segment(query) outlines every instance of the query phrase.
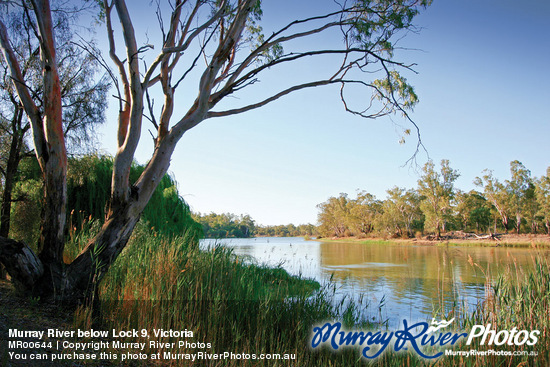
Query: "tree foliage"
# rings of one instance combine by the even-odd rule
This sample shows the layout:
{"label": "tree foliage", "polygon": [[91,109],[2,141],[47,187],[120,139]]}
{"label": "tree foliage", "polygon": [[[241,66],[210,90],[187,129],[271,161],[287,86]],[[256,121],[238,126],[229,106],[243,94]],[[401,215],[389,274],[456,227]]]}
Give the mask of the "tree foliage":
{"label": "tree foliage", "polygon": [[528,207],[528,202],[534,202],[534,186],[531,179],[531,172],[527,169],[524,166],[521,162],[514,160],[510,164],[511,179],[506,181],[506,189],[508,193],[510,211],[515,215],[516,221],[516,233],[520,234],[520,229],[522,220],[527,214],[529,212]]}
{"label": "tree foliage", "polygon": [[201,224],[206,238],[229,238],[233,237],[240,238],[246,238],[254,236],[255,232],[255,221],[248,215],[237,215],[229,213],[218,214],[212,213],[205,215],[199,213],[194,215],[195,220],[200,224]]}
{"label": "tree foliage", "polygon": [[459,176],[458,172],[454,170],[450,167],[449,161],[445,159],[441,161],[441,169],[437,173],[433,161],[428,161],[423,168],[423,173],[418,182],[418,192],[423,198],[421,205],[422,210],[426,217],[426,223],[427,229],[435,231],[438,237],[445,230],[451,214],[451,204],[454,194],[454,183]]}
{"label": "tree foliage", "polygon": [[504,184],[494,177],[491,170],[487,169],[483,171],[484,174],[481,178],[477,176],[473,183],[484,190],[484,196],[492,205],[492,210],[496,212],[506,232],[508,232],[509,227],[510,207],[510,200]]}
{"label": "tree foliage", "polygon": [[[113,158],[108,156],[88,155],[80,158],[71,158],[68,174],[68,210],[71,215],[70,222],[74,227],[89,217],[102,223],[104,221],[110,193],[108,189],[113,170]],[[187,233],[191,237],[198,238],[202,236],[202,230],[199,224],[193,220],[189,206],[179,194],[176,181],[167,173],[160,181],[148,204],[142,213],[141,218],[153,232],[157,232],[168,237]],[[136,179],[146,167],[136,163],[131,166],[130,178]]]}
{"label": "tree foliage", "polygon": [[311,237],[316,235],[316,228],[313,224],[299,225],[290,224],[284,225],[258,225],[255,220],[248,215],[238,215],[230,213],[217,214],[213,213],[205,214],[197,213],[192,216],[197,222],[201,224],[203,229],[205,238],[246,238],[259,236],[268,237],[288,237],[307,236]]}
{"label": "tree foliage", "polygon": [[350,217],[350,201],[346,193],[342,193],[337,197],[331,197],[325,202],[318,205],[319,213],[318,217],[319,227],[319,233],[324,236],[329,236],[342,237],[351,235],[351,231],[347,224]]}
{"label": "tree foliage", "polygon": [[[93,149],[97,140],[94,134],[94,129],[105,121],[105,110],[107,106],[107,94],[110,84],[105,73],[101,75],[97,53],[91,41],[87,42],[87,51],[75,42],[77,38],[75,30],[79,12],[71,9],[53,10],[52,19],[57,53],[56,64],[59,75],[59,97],[62,108],[62,129],[71,153],[81,153]],[[12,202],[23,198],[12,196],[20,160],[32,154],[29,142],[31,126],[27,118],[23,103],[19,97],[11,76],[6,58],[0,58],[1,73],[0,84],[0,146],[0,181],[2,181],[2,204],[0,230],[0,236],[7,237],[10,231],[10,216]],[[14,8],[1,18],[6,26],[6,32],[17,63],[21,66],[21,81],[30,92],[30,96],[39,114],[44,114],[45,102],[39,39],[35,38],[34,15],[23,8]]]}
{"label": "tree foliage", "polygon": [[303,237],[307,238],[317,236],[318,234],[316,226],[312,224],[301,224],[297,225],[291,224],[285,225],[262,225],[256,226],[256,236],[281,237]]}
{"label": "tree foliage", "polygon": [[[546,175],[532,180],[530,171],[519,161],[511,161],[510,166],[510,179],[501,183],[490,170],[483,170],[484,175],[475,179],[474,184],[481,188],[484,192],[473,191],[465,192],[455,188],[454,183],[458,176],[458,172],[451,168],[448,160],[442,160],[440,170],[436,171],[433,162],[427,162],[424,167],[416,189],[394,188],[387,190],[387,198],[379,201],[372,195],[360,190],[357,199],[351,199],[344,192],[337,198],[331,197],[326,202],[319,204],[318,227],[319,234],[326,237],[363,236],[369,235],[387,237],[413,237],[419,233],[434,234],[437,238],[443,232],[455,230],[479,233],[494,232],[501,230],[508,231],[511,225],[515,225],[517,232],[521,233],[520,227],[525,224],[523,232],[539,233],[542,227],[550,235],[550,167]],[[368,213],[362,227],[357,226],[357,217],[354,213]],[[359,228],[369,228],[369,231],[363,231]]]}
{"label": "tree foliage", "polygon": [[[105,211],[108,205],[109,195],[108,184],[111,179],[113,167],[113,160],[111,156],[87,155],[79,158],[70,158],[70,168],[68,172],[68,218],[69,232],[73,233],[79,231],[84,223],[95,222],[101,224],[105,219]],[[159,184],[149,203],[141,215],[141,220],[150,231],[168,237],[184,235],[197,239],[202,236],[202,227],[192,219],[190,208],[179,194],[176,183],[172,177],[165,175]],[[22,168],[17,183],[16,190],[17,194],[25,192],[28,198],[15,203],[12,209],[18,220],[14,222],[14,229],[13,238],[25,241],[27,243],[37,243],[39,220],[35,213],[41,211],[40,191],[41,187],[40,170],[35,160],[29,157],[22,162]],[[131,168],[131,177],[138,177],[144,169],[144,165],[134,164]]]}
{"label": "tree foliage", "polygon": [[420,205],[421,199],[418,193],[414,190],[406,190],[402,188],[395,187],[387,191],[387,199],[383,201],[382,208],[382,213],[376,221],[379,231],[388,235],[403,237],[414,237],[417,231],[421,232],[424,221],[424,215],[420,209]]}
{"label": "tree foliage", "polygon": [[466,193],[458,189],[454,196],[456,220],[457,227],[461,230],[468,230],[472,229],[478,232],[486,230],[489,226],[491,222],[491,205],[483,195],[473,190]]}
{"label": "tree foliage", "polygon": [[537,213],[541,218],[543,222],[547,232],[550,236],[550,166],[547,170],[546,175],[544,175],[537,180],[535,180],[535,190],[536,200],[539,209]]}

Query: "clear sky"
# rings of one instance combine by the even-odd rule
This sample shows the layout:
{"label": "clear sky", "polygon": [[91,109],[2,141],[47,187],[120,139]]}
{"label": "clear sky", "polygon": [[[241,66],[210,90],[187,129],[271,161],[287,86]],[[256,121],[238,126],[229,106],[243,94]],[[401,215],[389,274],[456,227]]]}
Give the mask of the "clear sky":
{"label": "clear sky", "polygon": [[[509,162],[518,159],[536,176],[544,174],[550,163],[548,138],[550,134],[550,75],[548,65],[550,58],[550,2],[543,0],[525,0],[521,2],[504,0],[435,0],[432,6],[417,17],[416,24],[424,28],[417,34],[410,34],[399,44],[409,50],[400,52],[398,58],[415,63],[418,74],[406,73],[405,77],[414,85],[420,101],[411,116],[420,127],[423,142],[432,160],[449,159],[452,167],[462,174],[455,186],[463,190],[474,189],[472,182],[485,168],[493,169],[496,177],[502,180],[509,178]],[[180,193],[195,212],[248,214],[260,224],[315,223],[317,219],[316,205],[344,191],[354,197],[356,189],[366,190],[381,199],[385,199],[385,190],[395,186],[415,188],[419,173],[405,163],[415,151],[416,139],[413,135],[401,146],[399,128],[388,119],[367,120],[347,114],[339,101],[338,88],[327,87],[297,93],[258,110],[232,117],[208,120],[184,135],[173,157],[170,171],[178,181]],[[322,6],[322,1],[264,1],[264,19],[268,25],[283,24],[281,17]],[[323,65],[313,64],[292,69],[262,79],[261,86],[268,90],[280,80],[312,75],[323,69]],[[114,124],[117,106],[111,102],[110,121],[103,130],[103,149],[114,155]],[[138,31],[156,26],[146,5],[139,17],[149,17],[150,23],[138,21]],[[137,160],[144,164],[152,152],[149,143],[138,152]],[[425,163],[429,156],[421,152],[417,158],[419,167]],[[394,122],[408,127],[405,121],[394,117]],[[255,94],[242,94],[243,103]],[[145,130],[142,139],[150,142],[149,133]]]}

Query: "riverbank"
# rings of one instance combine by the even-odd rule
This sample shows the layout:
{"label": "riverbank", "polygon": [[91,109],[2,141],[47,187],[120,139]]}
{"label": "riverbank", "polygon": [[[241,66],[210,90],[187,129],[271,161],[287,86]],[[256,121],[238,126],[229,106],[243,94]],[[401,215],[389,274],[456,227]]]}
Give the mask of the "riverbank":
{"label": "riverbank", "polygon": [[[240,355],[267,355],[288,356],[288,360],[223,359],[215,363],[204,360],[196,363],[167,359],[155,362],[159,366],[281,367],[322,365],[349,366],[364,362],[359,348],[341,348],[336,352],[328,344],[316,349],[310,347],[313,327],[328,320],[340,322],[351,330],[388,331],[388,324],[371,324],[359,316],[368,304],[341,302],[336,308],[332,302],[336,283],[317,291],[316,283],[290,276],[282,270],[248,265],[243,258],[222,247],[201,251],[184,238],[168,239],[152,236],[146,228],[137,228],[128,247],[101,286],[99,308],[101,320],[91,320],[86,312],[74,315],[40,303],[15,297],[9,285],[0,288],[4,308],[0,310],[5,329],[9,326],[27,330],[51,328],[66,330],[140,330],[187,330],[194,333],[190,338],[165,337],[161,343],[135,350],[130,347],[110,351],[119,354],[130,352],[152,356],[170,352],[176,355],[195,355],[199,353],[234,353]],[[442,310],[437,319],[454,320],[455,329],[469,333],[475,325],[493,324],[496,330],[539,330],[537,345],[510,345],[498,346],[475,343],[471,346],[457,345],[452,350],[476,349],[482,351],[494,350],[518,353],[514,355],[443,356],[435,362],[440,366],[482,366],[521,365],[548,366],[550,354],[548,307],[550,287],[550,267],[545,259],[538,259],[533,271],[511,263],[494,279],[486,277],[487,297],[472,309],[456,293],[452,308],[443,310],[443,299],[437,296],[439,291],[432,292],[436,306]],[[371,366],[428,366],[434,363],[420,357],[413,351],[393,352],[389,350],[371,362]],[[15,363],[5,353],[0,366],[28,366]],[[143,360],[130,364],[113,361],[115,365],[147,366],[151,360]],[[135,345],[145,339],[129,337],[123,341]],[[165,347],[182,340],[191,344],[180,347]],[[432,274],[439,269],[428,264],[427,268]],[[74,365],[93,365],[89,360]],[[472,273],[480,267],[472,264]],[[425,247],[424,253],[435,252]],[[369,305],[376,310],[376,303]],[[426,349],[432,354],[437,350]],[[197,350],[199,344],[206,346]],[[423,292],[419,287],[414,292]],[[442,252],[446,249],[433,249]]]}
{"label": "riverbank", "polygon": [[440,239],[426,237],[406,239],[399,238],[391,239],[380,238],[374,237],[370,238],[344,237],[320,238],[314,240],[322,242],[349,243],[372,244],[391,244],[410,245],[433,246],[468,246],[491,247],[531,247],[535,248],[542,247],[550,247],[550,236],[546,235],[520,234],[498,234],[494,236],[494,239],[486,236],[480,235],[478,239],[474,236],[465,236],[460,234],[460,232],[454,232],[442,235]]}

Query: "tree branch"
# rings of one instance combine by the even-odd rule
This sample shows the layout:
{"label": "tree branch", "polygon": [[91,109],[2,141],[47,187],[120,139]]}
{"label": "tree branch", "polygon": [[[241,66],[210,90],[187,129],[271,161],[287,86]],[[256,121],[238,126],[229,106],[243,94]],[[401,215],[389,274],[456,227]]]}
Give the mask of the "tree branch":
{"label": "tree branch", "polygon": [[[112,180],[110,209],[108,215],[112,215],[111,210],[128,201],[130,193],[130,184],[129,180],[130,168],[133,161],[135,152],[140,138],[143,113],[143,94],[142,85],[140,80],[138,50],[134,29],[126,4],[124,0],[114,0],[114,4],[122,27],[124,42],[125,42],[129,77],[126,81],[125,94],[128,90],[129,106],[119,113],[119,131],[118,142],[119,147],[114,159]],[[114,42],[110,47],[114,47]]]}
{"label": "tree branch", "polygon": [[338,79],[329,80],[324,80],[307,83],[302,84],[291,87],[280,92],[260,102],[243,107],[235,109],[223,111],[212,111],[208,112],[206,116],[207,118],[216,117],[220,117],[232,115],[241,113],[262,107],[286,95],[299,90],[309,88],[326,85],[345,82],[344,80]]}
{"label": "tree branch", "polygon": [[177,55],[171,65],[170,70],[174,68],[181,55],[190,45],[195,38],[217,21],[225,14],[227,5],[227,0],[223,0],[218,11],[210,19],[194,30],[184,42],[183,41],[188,29],[188,26],[192,19],[196,14],[202,2],[198,1],[187,23],[186,28],[180,39],[180,44],[177,46],[173,46],[164,47],[160,53],[147,71],[144,77],[143,84],[144,88],[149,87],[160,80],[160,75],[159,75],[152,79],[152,75],[160,63],[170,54],[177,53]]}
{"label": "tree branch", "polygon": [[104,4],[106,15],[106,25],[109,44],[109,54],[111,59],[115,64],[121,79],[124,92],[124,99],[121,98],[120,91],[116,82],[119,98],[118,137],[117,141],[120,148],[123,145],[125,140],[129,123],[129,115],[130,113],[129,106],[131,98],[130,95],[130,88],[127,75],[123,64],[116,54],[116,45],[114,39],[114,33],[112,28],[111,13],[113,5],[109,6],[107,0],[104,0]]}

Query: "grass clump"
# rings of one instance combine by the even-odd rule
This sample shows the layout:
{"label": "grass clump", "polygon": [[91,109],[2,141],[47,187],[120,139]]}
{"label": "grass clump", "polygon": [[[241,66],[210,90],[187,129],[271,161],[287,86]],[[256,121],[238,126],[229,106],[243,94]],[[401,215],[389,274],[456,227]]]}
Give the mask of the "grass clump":
{"label": "grass clump", "polygon": [[[345,319],[351,324],[357,324],[359,312],[344,302],[339,308],[331,303],[330,287],[321,288],[317,281],[289,275],[283,268],[270,268],[244,262],[225,247],[217,246],[205,251],[198,248],[196,240],[185,235],[169,238],[157,235],[145,224],[139,224],[128,246],[110,270],[100,289],[100,308],[102,328],[120,330],[147,329],[151,335],[150,340],[154,340],[153,329],[193,331],[193,338],[157,338],[163,342],[176,342],[176,347],[168,350],[173,353],[195,353],[200,350],[193,347],[192,343],[210,343],[211,347],[201,350],[211,353],[222,353],[226,351],[251,354],[274,353],[293,355],[295,359],[285,361],[229,360],[218,361],[220,366],[263,366],[329,365],[340,359],[340,365],[349,365],[356,362],[361,356],[355,351],[348,350],[336,355],[329,351],[312,351],[307,348],[313,325],[321,321]],[[164,353],[164,349],[152,348],[148,344],[144,353]],[[170,361],[174,365],[188,366],[190,361]],[[188,345],[178,346],[178,341],[187,341]]]}
{"label": "grass clump", "polygon": [[[347,330],[384,330],[386,326],[369,324],[363,317],[366,305],[344,299],[335,305],[335,284],[329,284],[321,287],[314,281],[292,276],[282,269],[253,265],[234,255],[229,249],[217,246],[205,251],[199,249],[197,240],[191,231],[181,236],[163,236],[154,231],[147,222],[138,225],[128,246],[110,270],[100,289],[101,307],[101,327],[106,330],[148,330],[152,340],[177,343],[169,351],[176,354],[202,351],[210,353],[232,352],[246,354],[276,353],[295,357],[290,360],[219,360],[214,364],[204,360],[193,363],[181,360],[164,361],[169,366],[353,366],[358,365],[393,366],[547,366],[550,362],[550,266],[541,256],[534,259],[535,268],[530,270],[512,264],[495,279],[486,268],[486,298],[471,312],[467,312],[467,303],[459,301],[460,293],[456,293],[456,307],[441,316],[448,320],[456,316],[454,325],[457,331],[469,333],[474,325],[486,325],[490,322],[492,330],[540,330],[539,341],[535,346],[511,346],[479,345],[480,338],[474,340],[474,344],[467,346],[464,340],[450,348],[457,350],[477,349],[481,351],[491,349],[518,352],[537,352],[538,356],[519,355],[513,356],[444,356],[435,360],[424,360],[411,351],[393,352],[389,349],[373,361],[366,361],[361,355],[361,347],[345,347],[335,351],[325,346],[312,350],[310,346],[313,327],[328,321],[340,321]],[[193,338],[154,338],[153,329],[193,331]],[[147,344],[144,354],[162,353],[168,350]],[[75,236],[75,241],[85,242],[85,235]],[[192,343],[204,343],[204,349],[198,349]],[[471,261],[472,271],[480,267]],[[190,343],[179,346],[179,340]]]}
{"label": "grass clump", "polygon": [[[459,356],[445,357],[443,366],[550,366],[550,265],[543,255],[538,253],[533,256],[533,267],[527,269],[517,265],[515,261],[506,267],[498,276],[491,278],[489,269],[484,270],[486,277],[486,293],[485,298],[472,313],[462,313],[458,321],[461,329],[469,332],[476,325],[491,325],[490,329],[498,332],[504,330],[510,331],[515,328],[518,332],[524,330],[529,333],[534,330],[539,330],[538,342],[532,346],[525,343],[521,345],[507,344],[500,346],[494,344],[489,345],[487,340],[482,346],[480,342],[481,338],[475,338],[470,346],[463,344],[462,350],[474,349],[481,351],[493,350],[511,352],[510,355],[479,355],[475,357],[465,357]],[[479,266],[470,260],[472,267]]]}

